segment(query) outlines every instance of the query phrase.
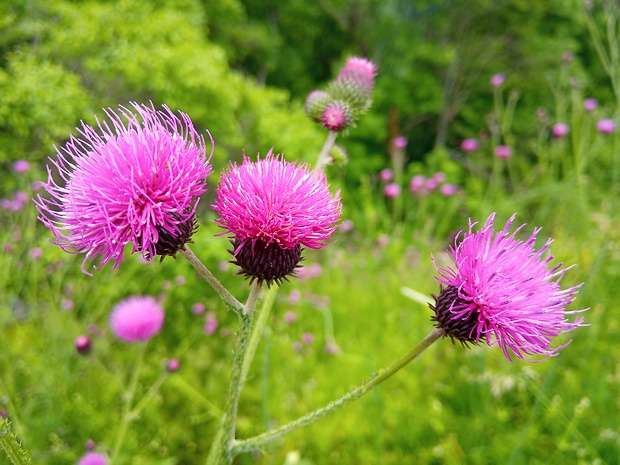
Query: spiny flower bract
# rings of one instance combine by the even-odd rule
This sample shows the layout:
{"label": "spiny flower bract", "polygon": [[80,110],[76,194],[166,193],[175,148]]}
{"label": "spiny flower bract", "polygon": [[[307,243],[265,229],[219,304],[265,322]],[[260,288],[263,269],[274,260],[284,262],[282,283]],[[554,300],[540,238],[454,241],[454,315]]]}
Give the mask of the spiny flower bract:
{"label": "spiny flower bract", "polygon": [[491,214],[481,230],[474,232],[475,223],[470,223],[469,232],[464,234],[461,241],[449,250],[455,267],[436,267],[439,275],[436,279],[443,285],[442,290],[431,307],[435,312],[433,319],[449,336],[466,344],[486,341],[489,346],[498,344],[507,358],[511,360],[510,351],[522,359],[530,355],[554,356],[565,346],[551,347],[554,337],[583,325],[583,317],[578,317],[570,323],[565,316],[583,311],[566,311],[565,307],[574,301],[580,285],[561,290],[559,281],[569,268],[562,268],[562,263],[550,267],[553,257],[546,252],[553,240],[548,240],[542,248],[535,250],[535,240],[541,228],[536,228],[528,240],[522,241],[516,238],[523,225],[510,235],[509,231],[515,218],[514,214],[501,231],[496,233],[493,229],[495,214]]}
{"label": "spiny flower bract", "polygon": [[191,237],[195,229],[195,211],[199,196],[206,192],[206,178],[212,171],[206,152],[204,137],[198,133],[188,115],[180,112],[178,117],[166,106],[161,110],[131,102],[132,109],[120,106],[118,112],[111,109],[104,110],[109,121],[98,122],[98,129],[84,123],[78,128],[79,138],[71,135],[69,141],[57,151],[57,160],[52,162],[57,168],[61,181],[55,180],[49,167],[46,189],[52,198],[39,197],[36,203],[40,213],[39,219],[54,233],[56,244],[68,253],[85,254],[82,270],[89,275],[85,268],[86,261],[102,256],[96,270],[111,260],[115,260],[115,268],[120,265],[126,244],[133,244],[131,253],[140,252],[146,260],[152,260],[155,255],[175,255]]}
{"label": "spiny flower bract", "polygon": [[335,196],[330,193],[325,174],[321,171],[313,172],[308,165],[287,162],[270,150],[265,159],[258,159],[255,163],[246,157],[240,166],[234,163],[224,172],[216,191],[217,199],[213,207],[220,216],[216,221],[221,228],[232,234],[231,240],[234,248],[232,252],[245,275],[260,282],[279,282],[291,275],[301,258],[302,247],[318,249],[324,246],[334,233],[341,213],[341,202],[338,192]]}

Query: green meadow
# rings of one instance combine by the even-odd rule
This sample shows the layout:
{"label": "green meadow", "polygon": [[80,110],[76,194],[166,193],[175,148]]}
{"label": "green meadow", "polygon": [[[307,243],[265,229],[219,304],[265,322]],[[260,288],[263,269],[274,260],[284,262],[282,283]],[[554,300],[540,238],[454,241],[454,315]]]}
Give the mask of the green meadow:
{"label": "green meadow", "polygon": [[[114,465],[189,465],[204,463],[225,407],[238,324],[237,318],[181,255],[147,263],[128,251],[117,269],[110,263],[88,276],[82,272],[83,255],[69,255],[51,242],[52,233],[40,223],[32,198],[46,195],[36,181],[47,181],[49,160],[83,121],[91,125],[104,118],[102,108],[148,101],[188,113],[201,133],[208,129],[214,138],[213,170],[198,208],[199,227],[190,248],[242,303],[251,289],[230,262],[230,242],[213,220],[214,189],[228,161],[264,154],[272,147],[290,161],[314,163],[328,132],[304,116],[305,95],[329,81],[351,54],[373,60],[378,68],[372,110],[335,141],[348,152],[348,163],[325,168],[332,188],[343,198],[342,225],[329,246],[305,252],[301,275],[264,292],[259,307],[274,301],[239,403],[236,437],[248,438],[287,423],[339,397],[400,357],[434,329],[428,304],[440,290],[433,261],[445,267],[457,233],[497,212],[496,230],[515,214],[521,240],[540,227],[537,248],[552,236],[552,263],[576,264],[561,280],[563,289],[584,282],[570,310],[587,308],[584,326],[557,338],[556,345],[568,344],[556,357],[537,363],[507,359],[497,346],[468,346],[442,338],[392,378],[338,412],[266,445],[264,450],[238,455],[234,464],[305,465],[574,464],[615,465],[620,458],[620,131],[601,128],[602,119],[617,123],[620,112],[620,7],[613,1],[400,1],[344,0],[340,2],[205,0],[148,1],[6,0],[0,6],[0,199],[0,433],[0,464],[76,464],[89,445],[109,458],[118,447]],[[107,320],[114,305],[130,295],[151,295],[162,301],[166,314],[162,331],[145,345],[125,343],[113,337]],[[437,187],[411,193],[410,180],[418,174],[429,180],[439,173]],[[92,350],[82,355],[74,346],[77,336],[88,335]],[[383,190],[389,181],[401,186],[401,195],[388,199]],[[471,152],[460,147],[464,139],[477,139],[479,148]],[[512,148],[508,159],[495,156],[498,145]],[[169,359],[179,359],[179,371],[165,370]],[[395,150],[393,140],[406,136],[406,148]],[[553,134],[556,123],[567,124],[567,134]],[[384,182],[378,173],[387,167],[394,179]],[[494,87],[489,80],[501,72],[506,80]],[[30,163],[26,172],[15,171],[19,159]],[[597,99],[596,109],[584,107],[585,99]],[[440,191],[448,183],[457,187],[450,193]]]}

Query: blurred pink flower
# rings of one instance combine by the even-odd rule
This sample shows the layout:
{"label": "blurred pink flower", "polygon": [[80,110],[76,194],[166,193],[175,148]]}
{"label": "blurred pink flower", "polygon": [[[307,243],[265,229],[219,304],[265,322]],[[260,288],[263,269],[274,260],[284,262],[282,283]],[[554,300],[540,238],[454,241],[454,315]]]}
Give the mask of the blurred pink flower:
{"label": "blurred pink flower", "polygon": [[169,359],[166,365],[166,371],[170,373],[174,373],[178,371],[180,368],[180,363],[179,359],[175,358]]}
{"label": "blurred pink flower", "polygon": [[438,180],[433,177],[429,177],[431,178],[426,179],[424,186],[424,191],[427,193],[433,192],[436,188],[437,189],[440,183]]}
{"label": "blurred pink flower", "polygon": [[295,289],[290,292],[288,299],[289,304],[294,305],[296,305],[299,301],[301,297],[301,293],[299,290]]}
{"label": "blurred pink flower", "polygon": [[403,136],[399,136],[395,138],[394,137],[393,143],[394,147],[398,149],[403,149],[407,146],[408,142],[407,138]]}
{"label": "blurred pink flower", "polygon": [[401,189],[399,185],[394,183],[389,183],[391,184],[387,184],[384,188],[384,195],[388,198],[395,198],[401,195]]}
{"label": "blurred pink flower", "polygon": [[588,98],[584,100],[583,105],[585,110],[589,112],[591,112],[595,110],[598,106],[598,102],[596,99],[592,98]]}
{"label": "blurred pink flower", "polygon": [[497,73],[492,76],[490,80],[490,83],[492,87],[497,88],[501,86],[505,81],[505,75],[502,73]]}
{"label": "blurred pink flower", "polygon": [[338,228],[340,232],[345,233],[350,231],[354,229],[354,223],[351,219],[347,219],[342,221]]}
{"label": "blurred pink flower", "polygon": [[614,120],[610,119],[602,119],[598,121],[596,125],[597,129],[600,133],[606,134],[610,134],[615,132],[616,130],[616,123]]}
{"label": "blurred pink flower", "polygon": [[561,138],[565,136],[569,133],[569,128],[568,124],[559,122],[553,125],[551,129],[551,133],[553,137],[557,138]]}
{"label": "blurred pink flower", "polygon": [[477,139],[473,138],[469,138],[463,140],[460,145],[461,149],[462,150],[467,153],[476,152],[479,148],[479,142]]}
{"label": "blurred pink flower", "polygon": [[440,187],[440,192],[443,196],[448,197],[455,195],[459,191],[459,187],[457,185],[448,183],[449,184],[445,184]]}
{"label": "blurred pink flower", "polygon": [[159,303],[152,297],[148,296],[131,296],[118,303],[113,309],[110,315],[109,322],[111,330],[116,337],[126,342],[147,341],[156,335],[160,332],[164,322],[165,314],[163,309]]}
{"label": "blurred pink flower", "polygon": [[292,311],[289,311],[285,313],[284,318],[285,322],[289,324],[291,324],[295,322],[297,318],[297,317],[296,313]]}
{"label": "blurred pink flower", "polygon": [[302,335],[302,342],[305,344],[309,344],[313,343],[314,339],[314,337],[312,334],[312,333],[307,332]]}
{"label": "blurred pink flower", "polygon": [[381,181],[384,182],[388,182],[392,180],[394,176],[393,172],[390,168],[385,168],[380,171],[379,176]]}
{"label": "blurred pink flower", "polygon": [[28,161],[24,160],[16,160],[18,161],[14,162],[13,167],[14,172],[19,173],[23,173],[27,172],[30,168],[30,164]]}
{"label": "blurred pink flower", "polygon": [[77,352],[82,355],[88,354],[91,350],[92,343],[90,337],[86,335],[79,335],[75,340],[74,344]]}
{"label": "blurred pink flower", "polygon": [[76,465],[107,465],[108,463],[106,457],[101,454],[94,452],[89,452],[81,457]]}
{"label": "blurred pink flower", "polygon": [[508,146],[504,145],[500,145],[495,148],[495,156],[502,159],[507,159],[511,157],[512,155],[512,148]]}
{"label": "blurred pink flower", "polygon": [[43,253],[42,249],[39,247],[35,247],[30,250],[30,257],[34,260],[38,260],[42,257]]}
{"label": "blurred pink flower", "polygon": [[218,322],[216,314],[213,312],[208,312],[206,316],[205,321],[204,331],[207,335],[211,335],[214,334],[218,326]]}
{"label": "blurred pink flower", "polygon": [[203,303],[197,302],[192,305],[192,312],[196,315],[200,315],[204,313],[205,311],[205,306]]}
{"label": "blurred pink flower", "polygon": [[424,175],[419,174],[413,176],[409,184],[409,188],[410,192],[418,194],[426,194],[424,188],[426,183],[426,179]]}

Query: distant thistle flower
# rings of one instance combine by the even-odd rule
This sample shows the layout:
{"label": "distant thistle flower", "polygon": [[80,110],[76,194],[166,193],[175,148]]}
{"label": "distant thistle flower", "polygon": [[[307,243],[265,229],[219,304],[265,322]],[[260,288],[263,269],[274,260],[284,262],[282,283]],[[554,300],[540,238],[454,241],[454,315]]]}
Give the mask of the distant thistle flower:
{"label": "distant thistle flower", "polygon": [[598,106],[598,102],[596,99],[592,98],[588,98],[584,100],[583,105],[585,110],[589,112],[591,112],[595,110]]}
{"label": "distant thistle flower", "polygon": [[342,100],[334,100],[326,106],[321,115],[320,120],[325,127],[331,131],[342,131],[350,127],[353,121],[353,113],[348,103]]}
{"label": "distant thistle flower", "polygon": [[566,136],[569,132],[569,128],[568,124],[564,123],[557,123],[552,126],[551,131],[552,136],[556,138],[561,138]]}
{"label": "distant thistle flower", "polygon": [[102,455],[98,453],[94,452],[89,452],[81,457],[77,463],[77,465],[107,465],[108,463],[106,458]]}
{"label": "distant thistle flower", "polygon": [[477,151],[479,147],[479,143],[477,139],[472,138],[468,138],[463,140],[460,145],[461,149],[462,150],[467,153],[469,153]]}
{"label": "distant thistle flower", "polygon": [[221,216],[216,221],[221,228],[232,234],[234,263],[242,269],[241,273],[253,280],[279,283],[293,273],[301,258],[302,247],[322,248],[333,234],[341,213],[341,201],[338,193],[333,197],[329,190],[326,176],[322,171],[312,172],[308,165],[286,162],[270,150],[265,159],[252,162],[246,157],[240,167],[233,162],[223,174],[216,192],[218,198],[212,208]]}
{"label": "distant thistle flower", "polygon": [[504,145],[500,145],[495,148],[495,156],[502,159],[507,159],[511,157],[512,155],[512,148],[508,146]]}
{"label": "distant thistle flower", "polygon": [[74,344],[75,344],[76,351],[80,354],[84,355],[89,353],[91,349],[92,343],[90,337],[86,335],[79,335],[76,339]]}
{"label": "distant thistle flower", "polygon": [[30,164],[28,161],[24,160],[17,160],[13,165],[13,170],[17,173],[23,173],[27,172],[30,168]]}
{"label": "distant thistle flower", "polygon": [[561,263],[550,268],[549,262],[554,258],[546,252],[552,242],[550,238],[538,252],[534,247],[539,228],[524,242],[515,237],[524,225],[517,228],[513,234],[508,233],[516,216],[511,217],[502,230],[496,233],[493,229],[495,214],[491,214],[481,231],[472,232],[476,223],[470,223],[469,231],[450,250],[455,267],[436,267],[439,274],[438,281],[444,286],[431,307],[435,313],[433,320],[453,339],[457,339],[465,344],[486,341],[489,346],[498,344],[507,358],[511,360],[510,350],[521,360],[530,355],[555,356],[564,346],[551,348],[552,338],[583,325],[583,318],[579,317],[572,322],[566,321],[566,315],[582,311],[566,311],[565,307],[573,301],[581,285],[562,290],[558,282],[569,268],[563,268]]}
{"label": "distant thistle flower", "polygon": [[180,370],[180,363],[179,359],[173,358],[166,363],[166,371],[170,373],[174,373]]}
{"label": "distant thistle flower", "polygon": [[393,171],[389,168],[385,168],[380,171],[379,176],[381,181],[383,182],[387,182],[391,181],[394,177]]}
{"label": "distant thistle flower", "polygon": [[66,185],[60,185],[53,178],[49,168],[46,188],[52,199],[39,197],[36,203],[40,213],[39,219],[53,232],[56,244],[69,253],[86,253],[81,269],[88,274],[85,268],[86,261],[102,256],[96,270],[111,260],[115,260],[115,269],[122,262],[125,245],[133,243],[131,253],[140,252],[147,261],[156,256],[174,255],[190,240],[195,228],[195,211],[199,196],[206,191],[206,177],[212,172],[203,136],[198,134],[188,116],[180,111],[178,117],[165,105],[161,111],[153,107],[131,103],[133,110],[122,106],[116,112],[111,109],[104,110],[110,122],[98,122],[98,130],[83,123],[79,131],[80,137],[71,136],[65,146],[57,150],[58,161],[52,161]]}
{"label": "distant thistle flower", "polygon": [[457,185],[448,183],[447,184],[443,184],[440,188],[440,192],[443,196],[448,197],[456,195],[459,191],[459,187]]}
{"label": "distant thistle flower", "polygon": [[505,79],[505,75],[502,73],[498,73],[496,74],[495,74],[491,77],[490,82],[491,86],[495,88],[498,88],[504,83]]}
{"label": "distant thistle flower", "polygon": [[424,188],[426,183],[426,179],[424,175],[418,174],[413,176],[409,184],[409,188],[410,192],[417,194],[426,194]]}
{"label": "distant thistle flower", "polygon": [[109,324],[114,335],[118,338],[129,343],[141,341],[147,341],[159,333],[163,325],[165,316],[164,310],[158,302],[153,297],[147,296],[131,296],[117,304],[113,309],[110,316]]}
{"label": "distant thistle flower", "polygon": [[596,125],[597,129],[600,133],[606,134],[610,134],[615,132],[616,130],[616,123],[614,120],[610,119],[603,119],[598,121]]}
{"label": "distant thistle flower", "polygon": [[401,189],[399,185],[394,183],[389,183],[391,184],[387,184],[384,188],[384,195],[388,198],[394,198],[399,197],[401,193]]}
{"label": "distant thistle flower", "polygon": [[394,138],[393,142],[392,142],[394,147],[398,149],[403,149],[407,147],[408,141],[407,137],[401,136],[399,136]]}

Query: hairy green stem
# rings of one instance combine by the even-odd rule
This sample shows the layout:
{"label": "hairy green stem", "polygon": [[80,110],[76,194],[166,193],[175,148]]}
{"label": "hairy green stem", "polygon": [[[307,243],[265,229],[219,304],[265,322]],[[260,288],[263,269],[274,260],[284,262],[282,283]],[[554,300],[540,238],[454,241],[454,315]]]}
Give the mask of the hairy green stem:
{"label": "hairy green stem", "polygon": [[329,153],[333,146],[338,135],[338,132],[334,131],[330,131],[325,142],[321,151],[318,156],[314,169],[316,171],[323,168],[327,164],[329,160]]}
{"label": "hairy green stem", "polygon": [[424,339],[416,346],[387,368],[380,370],[371,378],[349,392],[340,398],[322,407],[276,429],[248,439],[235,441],[232,451],[233,456],[243,452],[246,452],[260,448],[266,443],[308,425],[345,406],[367,393],[381,383],[389,378],[415,359],[438,339],[446,334],[442,329],[436,328]]}
{"label": "hairy green stem", "polygon": [[0,417],[0,448],[9,460],[12,465],[27,465],[32,463],[28,453],[23,448],[15,435],[11,430],[9,421]]}
{"label": "hairy green stem", "polygon": [[252,287],[243,312],[239,314],[240,326],[232,369],[227,405],[207,459],[207,465],[226,465],[232,462],[232,447],[234,440],[238,403],[243,386],[243,367],[247,352],[252,329],[252,317],[261,292],[261,285],[257,283]]}
{"label": "hairy green stem", "polygon": [[181,254],[189,261],[203,279],[217,292],[227,305],[231,309],[240,315],[245,311],[244,305],[239,302],[221,283],[200,260],[186,244],[185,244],[181,250]]}

